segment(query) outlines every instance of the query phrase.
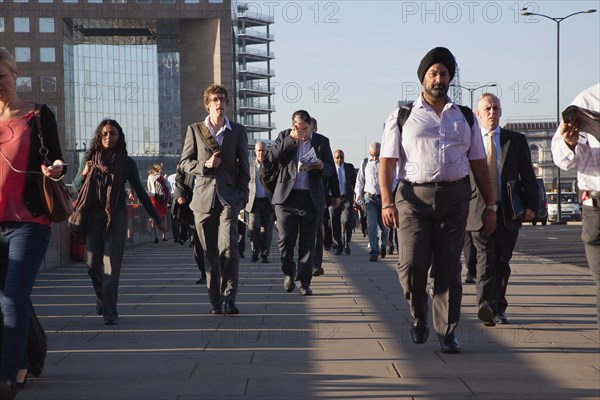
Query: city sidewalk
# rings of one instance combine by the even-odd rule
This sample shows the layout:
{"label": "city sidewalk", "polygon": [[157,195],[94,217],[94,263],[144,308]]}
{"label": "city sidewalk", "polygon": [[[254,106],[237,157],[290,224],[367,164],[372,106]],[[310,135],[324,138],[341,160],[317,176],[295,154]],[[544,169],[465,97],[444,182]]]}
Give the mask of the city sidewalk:
{"label": "city sidewalk", "polygon": [[484,327],[476,318],[474,285],[465,285],[459,338],[463,348],[462,355],[443,354],[433,331],[427,343],[418,346],[411,342],[409,313],[395,272],[396,255],[373,263],[368,261],[367,241],[357,233],[351,246],[352,255],[327,255],[324,263],[325,275],[313,279],[314,296],[302,297],[297,289],[292,293],[285,293],[279,264],[273,255],[270,264],[254,263],[242,258],[238,302],[240,316],[210,316],[206,289],[194,283],[198,276],[190,248],[170,242],[140,246],[126,253],[121,278],[119,305],[121,320],[117,326],[105,326],[101,317],[95,314],[95,297],[83,262],[42,272],[31,297],[50,341],[45,370],[39,379],[30,379],[26,389],[17,395],[17,400],[192,400],[234,398],[248,400],[271,399],[538,399],[598,399],[600,395],[600,356],[593,282],[586,269],[515,254],[509,294],[511,325]]}

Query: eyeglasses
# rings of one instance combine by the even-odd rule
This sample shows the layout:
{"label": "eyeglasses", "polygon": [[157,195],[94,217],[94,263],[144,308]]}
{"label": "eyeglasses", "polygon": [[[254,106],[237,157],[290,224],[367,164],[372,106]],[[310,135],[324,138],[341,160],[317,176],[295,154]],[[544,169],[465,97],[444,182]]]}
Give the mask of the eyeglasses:
{"label": "eyeglasses", "polygon": [[229,100],[225,97],[217,97],[215,98],[209,99],[209,102],[216,103],[221,102],[225,102],[225,103]]}

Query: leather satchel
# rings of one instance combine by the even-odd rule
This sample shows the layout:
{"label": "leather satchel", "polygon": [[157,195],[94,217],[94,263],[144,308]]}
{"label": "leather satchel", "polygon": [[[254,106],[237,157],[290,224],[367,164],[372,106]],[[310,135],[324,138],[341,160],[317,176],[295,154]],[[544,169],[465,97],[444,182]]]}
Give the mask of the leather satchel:
{"label": "leather satchel", "polygon": [[512,220],[518,220],[522,218],[525,212],[524,201],[525,194],[520,180],[511,180],[506,183],[507,185],[507,191],[509,203],[510,212],[509,216],[510,216]]}
{"label": "leather satchel", "polygon": [[[52,222],[61,222],[67,220],[73,212],[73,202],[69,194],[66,186],[62,179],[56,179],[40,174],[40,178],[38,181],[38,185],[42,202],[42,207]],[[35,118],[38,130],[38,136],[40,140],[40,147],[39,152],[42,156],[45,163],[49,164],[47,158],[48,150],[44,145],[42,128],[41,123],[40,104],[35,104]]]}
{"label": "leather satchel", "polygon": [[86,232],[87,214],[87,210],[84,208],[76,208],[73,213],[69,216],[68,221],[68,226],[69,230],[74,237],[76,243],[81,244],[85,244],[86,240]]}

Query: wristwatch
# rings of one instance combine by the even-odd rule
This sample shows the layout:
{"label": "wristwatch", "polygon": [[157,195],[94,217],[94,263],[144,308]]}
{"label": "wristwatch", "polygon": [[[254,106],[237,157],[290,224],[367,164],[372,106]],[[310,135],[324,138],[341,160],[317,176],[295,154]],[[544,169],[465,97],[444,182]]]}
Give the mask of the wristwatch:
{"label": "wristwatch", "polygon": [[486,205],[486,210],[491,210],[489,211],[497,212],[498,208],[498,205],[496,204],[492,204],[494,205]]}

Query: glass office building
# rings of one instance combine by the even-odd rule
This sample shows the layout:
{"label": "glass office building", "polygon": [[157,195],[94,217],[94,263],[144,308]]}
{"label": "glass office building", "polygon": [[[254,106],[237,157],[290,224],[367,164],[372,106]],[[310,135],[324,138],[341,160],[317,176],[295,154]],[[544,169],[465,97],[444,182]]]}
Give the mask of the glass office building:
{"label": "glass office building", "polygon": [[[224,85],[230,93],[229,118],[247,125],[250,143],[255,138],[268,138],[274,126],[271,122],[272,98],[270,61],[274,57],[269,48],[273,38],[268,29],[274,18],[250,12],[245,4],[230,0],[25,0],[0,1],[0,45],[15,54],[20,73],[17,84],[22,98],[46,103],[55,111],[68,162],[76,163],[86,149],[98,123],[105,118],[116,119],[121,125],[126,135],[128,152],[136,159],[143,179],[149,166],[155,162],[164,162],[166,173],[173,173],[180,155],[185,127],[204,118],[206,114],[202,101],[203,88],[214,82]],[[248,63],[259,63],[259,67],[248,67]]]}

